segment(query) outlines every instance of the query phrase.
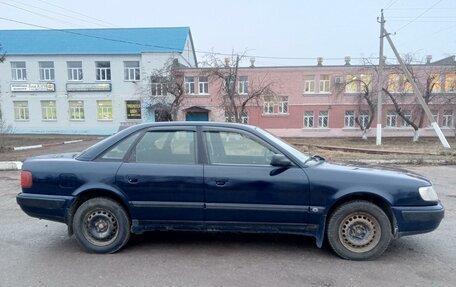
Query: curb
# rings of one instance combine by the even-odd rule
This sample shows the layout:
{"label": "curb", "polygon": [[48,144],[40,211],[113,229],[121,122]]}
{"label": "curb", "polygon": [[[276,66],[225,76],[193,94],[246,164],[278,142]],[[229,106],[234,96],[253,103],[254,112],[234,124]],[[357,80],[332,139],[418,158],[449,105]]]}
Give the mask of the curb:
{"label": "curb", "polygon": [[51,143],[35,145],[25,146],[14,147],[13,149],[14,151],[25,150],[40,148],[44,148],[54,146],[68,144],[76,143],[85,141],[89,141],[90,140],[79,139],[77,140],[65,141],[61,142]]}
{"label": "curb", "polygon": [[22,162],[18,161],[0,161],[0,171],[15,170],[21,170],[22,168]]}

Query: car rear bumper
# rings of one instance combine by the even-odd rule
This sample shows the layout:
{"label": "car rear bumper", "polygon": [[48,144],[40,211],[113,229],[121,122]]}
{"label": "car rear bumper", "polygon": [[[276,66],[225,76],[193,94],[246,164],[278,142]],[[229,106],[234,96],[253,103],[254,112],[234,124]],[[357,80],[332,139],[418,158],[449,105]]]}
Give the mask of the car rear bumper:
{"label": "car rear bumper", "polygon": [[19,193],[16,197],[16,201],[24,212],[30,216],[59,222],[65,222],[67,212],[67,209],[73,201],[74,197],[69,196],[47,195],[35,194],[23,193]]}
{"label": "car rear bumper", "polygon": [[398,232],[398,237],[409,235],[424,233],[430,232],[436,229],[439,225],[444,216],[444,208],[439,201],[438,205],[426,206],[400,207],[393,207],[393,211],[397,222]]}

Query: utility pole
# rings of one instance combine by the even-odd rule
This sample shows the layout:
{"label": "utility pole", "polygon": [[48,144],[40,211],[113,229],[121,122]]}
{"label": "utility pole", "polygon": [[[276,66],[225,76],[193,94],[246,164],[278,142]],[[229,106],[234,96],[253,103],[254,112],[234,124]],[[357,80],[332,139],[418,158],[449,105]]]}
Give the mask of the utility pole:
{"label": "utility pole", "polygon": [[410,72],[407,68],[400,56],[389,35],[385,29],[383,29],[384,32],[389,44],[391,47],[404,73],[407,79],[411,84],[413,88],[415,94],[420,104],[428,117],[429,121],[437,134],[442,144],[446,148],[450,148],[449,144],[437,123],[434,118],[428,106],[424,100],[422,94],[412,76]]}
{"label": "utility pole", "polygon": [[383,77],[383,68],[384,62],[383,49],[384,27],[385,19],[384,21],[383,10],[382,8],[381,12],[380,23],[380,38],[379,61],[378,78],[377,89],[377,94],[378,98],[377,105],[377,118],[376,141],[376,145],[381,145],[382,127],[382,99]]}

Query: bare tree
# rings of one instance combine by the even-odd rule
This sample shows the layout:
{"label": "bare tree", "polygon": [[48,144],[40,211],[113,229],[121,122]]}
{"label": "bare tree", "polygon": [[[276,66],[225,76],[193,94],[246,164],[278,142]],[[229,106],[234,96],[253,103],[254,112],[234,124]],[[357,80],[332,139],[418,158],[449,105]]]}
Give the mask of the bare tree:
{"label": "bare tree", "polygon": [[269,80],[268,75],[251,77],[244,76],[240,70],[240,64],[245,59],[245,55],[234,54],[230,57],[225,58],[223,63],[215,54],[207,55],[203,65],[207,67],[202,72],[212,80],[219,84],[219,89],[218,94],[220,98],[221,107],[225,110],[229,120],[240,123],[249,106],[259,107],[262,97],[267,96],[276,96],[272,88],[273,82]]}
{"label": "bare tree", "polygon": [[188,68],[180,64],[177,59],[171,59],[161,68],[156,70],[148,77],[147,92],[150,101],[147,107],[148,111],[157,111],[157,115],[162,119],[160,120],[176,121],[179,110],[185,97],[184,74],[181,68]]}
{"label": "bare tree", "polygon": [[[418,142],[420,135],[420,131],[427,121],[425,112],[419,103],[410,84],[405,78],[399,68],[393,68],[397,77],[394,90],[389,86],[383,87],[383,92],[388,96],[392,103],[397,114],[406,124],[414,129],[413,142]],[[412,65],[417,62],[414,57],[409,54],[404,57],[408,69],[412,75],[413,80],[417,83],[426,104],[436,104],[440,105],[444,104],[447,99],[441,89],[441,76],[450,71],[446,68],[427,65]],[[410,95],[414,96],[410,99]]]}

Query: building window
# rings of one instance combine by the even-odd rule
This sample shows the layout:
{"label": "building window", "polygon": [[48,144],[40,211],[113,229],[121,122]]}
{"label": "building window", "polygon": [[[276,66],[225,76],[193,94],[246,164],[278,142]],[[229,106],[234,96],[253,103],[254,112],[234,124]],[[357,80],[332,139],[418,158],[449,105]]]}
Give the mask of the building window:
{"label": "building window", "polygon": [[85,119],[84,108],[84,102],[82,101],[69,101],[69,110],[70,120],[83,120]]}
{"label": "building window", "polygon": [[98,101],[97,102],[97,119],[100,120],[111,120],[113,119],[112,110],[112,101],[110,100],[100,100]]}
{"label": "building window", "polygon": [[310,76],[305,76],[304,83],[304,93],[315,93],[315,76],[313,75],[308,75]]}
{"label": "building window", "polygon": [[[431,110],[432,115],[433,119],[433,121],[437,123],[438,124],[439,120],[438,122],[439,118],[439,114],[438,111],[434,110]],[[430,124],[428,120],[428,127],[431,127],[431,122]]]}
{"label": "building window", "polygon": [[81,61],[69,61],[68,63],[67,61],[68,76],[68,80],[71,81],[79,81],[83,80],[83,76],[82,63]]}
{"label": "building window", "polygon": [[445,92],[456,92],[456,74],[446,74],[445,77]]}
{"label": "building window", "polygon": [[15,81],[25,81],[27,80],[26,69],[26,63],[24,62],[11,62],[12,76],[12,80]]}
{"label": "building window", "polygon": [[40,78],[41,81],[54,81],[55,79],[54,62],[39,62]]}
{"label": "building window", "polygon": [[358,79],[356,75],[347,75],[346,78],[345,92],[348,93],[357,93],[358,91]]}
{"label": "building window", "polygon": [[449,128],[453,128],[453,111],[444,111],[443,114],[443,119],[442,126],[445,127]]}
{"label": "building window", "polygon": [[151,77],[151,95],[154,96],[163,96],[167,94],[166,88],[164,82],[163,84],[164,79],[160,77]]}
{"label": "building window", "polygon": [[[412,115],[411,111],[407,110],[405,111],[403,111],[403,115],[407,120],[411,121]],[[407,123],[405,119],[402,119],[402,127],[410,127],[410,124]]]}
{"label": "building window", "polygon": [[386,117],[386,127],[393,128],[393,127],[397,127],[397,113],[394,111],[388,111]]}
{"label": "building window", "polygon": [[195,81],[194,77],[185,77],[185,89],[186,93],[190,95],[194,95],[195,93]]}
{"label": "building window", "polygon": [[[245,111],[241,114],[239,114],[240,123],[247,124],[248,124],[248,120],[249,120],[248,116],[248,112],[246,111]],[[229,112],[225,112],[225,122],[235,122],[235,118],[233,114]]]}
{"label": "building window", "polygon": [[278,99],[278,110],[279,114],[288,114],[288,97],[286,96],[280,96]]}
{"label": "building window", "polygon": [[371,91],[372,83],[372,75],[366,74],[361,74],[360,77],[360,92],[365,93]]}
{"label": "building window", "polygon": [[110,62],[108,61],[99,61],[101,62],[96,62],[96,80],[99,81],[110,81],[111,79],[111,73]]}
{"label": "building window", "polygon": [[388,92],[393,93],[398,93],[399,91],[399,82],[400,78],[399,74],[390,74],[388,75],[387,88]]}
{"label": "building window", "polygon": [[238,91],[240,95],[244,95],[248,94],[248,84],[249,86],[248,77],[246,76],[240,76],[239,79],[239,89]]}
{"label": "building window", "polygon": [[28,101],[14,101],[15,120],[20,121],[29,120],[29,112]]}
{"label": "building window", "polygon": [[327,111],[319,111],[318,118],[319,129],[320,128],[328,128],[329,120],[329,112]]}
{"label": "building window", "polygon": [[320,75],[320,88],[319,92],[322,93],[330,93],[330,76],[328,75]]}
{"label": "building window", "polygon": [[50,101],[41,101],[42,120],[56,120],[57,118],[56,105],[56,101],[52,100]]}
{"label": "building window", "polygon": [[271,96],[267,96],[265,97],[264,98],[264,108],[263,110],[264,114],[272,114],[274,111],[274,98]]}
{"label": "building window", "polygon": [[203,76],[198,78],[199,84],[199,94],[203,95],[207,95],[209,94],[208,89],[209,81],[208,83],[208,78],[207,76]]}
{"label": "building window", "polygon": [[314,126],[314,112],[312,111],[305,111],[304,116],[304,127],[307,128],[313,128]]}
{"label": "building window", "polygon": [[352,128],[355,127],[355,112],[353,111],[345,111],[344,122],[344,126],[348,128]]}
{"label": "building window", "polygon": [[366,129],[369,121],[369,112],[367,111],[360,111],[359,118],[359,123],[362,128],[363,126],[363,129]]}
{"label": "building window", "polygon": [[124,64],[124,80],[129,81],[135,81],[140,80],[140,74],[139,61],[125,61]]}
{"label": "building window", "polygon": [[432,74],[429,79],[430,81],[430,88],[432,93],[437,93],[441,92],[440,75],[441,74]]}

